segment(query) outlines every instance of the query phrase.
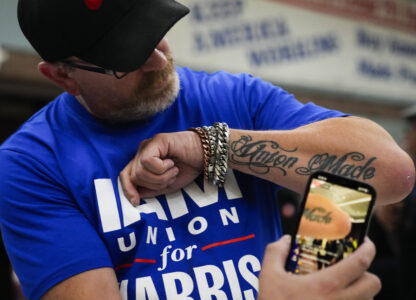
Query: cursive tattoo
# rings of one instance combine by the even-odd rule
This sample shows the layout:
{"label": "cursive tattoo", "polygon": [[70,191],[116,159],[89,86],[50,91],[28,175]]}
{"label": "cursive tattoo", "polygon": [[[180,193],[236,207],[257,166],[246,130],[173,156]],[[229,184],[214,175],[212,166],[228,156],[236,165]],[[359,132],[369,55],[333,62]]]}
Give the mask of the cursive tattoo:
{"label": "cursive tattoo", "polygon": [[[367,180],[373,178],[375,174],[376,169],[371,165],[376,159],[376,157],[372,157],[365,161],[367,157],[363,154],[358,152],[349,152],[340,157],[326,153],[322,154],[317,154],[312,157],[309,161],[307,167],[300,167],[296,168],[295,172],[300,175],[309,175],[316,171],[327,171],[339,175],[348,177],[359,180],[360,179]],[[362,164],[346,163],[347,159],[350,159],[355,162],[365,162]]]}
{"label": "cursive tattoo", "polygon": [[230,149],[231,149],[230,161],[239,165],[246,165],[254,172],[258,174],[267,174],[271,168],[277,168],[282,172],[284,176],[287,174],[287,170],[293,167],[298,160],[298,157],[290,156],[289,154],[297,151],[297,148],[289,150],[282,148],[276,141],[265,140],[253,141],[251,136],[241,136],[239,140],[232,142]]}
{"label": "cursive tattoo", "polygon": [[331,223],[332,219],[331,216],[332,212],[331,211],[327,211],[325,208],[321,207],[318,206],[311,209],[305,207],[304,209],[303,216],[307,219],[312,222],[323,223],[327,224]]}
{"label": "cursive tattoo", "polygon": [[[266,140],[253,141],[253,137],[246,135],[231,143],[230,152],[230,162],[235,164],[247,166],[252,171],[257,174],[268,174],[272,168],[280,170],[283,176],[287,175],[288,170],[295,166],[298,162],[299,158],[293,155],[298,151],[297,147],[293,149],[286,149],[282,147],[276,141]],[[326,153],[316,154],[308,161],[307,166],[300,166],[294,169],[296,174],[301,175],[310,175],[317,171],[326,171],[338,175],[352,178],[358,180],[368,180],[375,176],[376,168],[372,165],[377,157],[372,157],[368,158],[363,154],[359,152],[349,152],[341,156]]]}

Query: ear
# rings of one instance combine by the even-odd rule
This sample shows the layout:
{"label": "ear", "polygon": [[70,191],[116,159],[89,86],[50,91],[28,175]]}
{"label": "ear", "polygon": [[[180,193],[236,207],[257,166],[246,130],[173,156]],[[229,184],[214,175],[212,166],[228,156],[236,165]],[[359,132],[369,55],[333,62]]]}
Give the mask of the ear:
{"label": "ear", "polygon": [[80,88],[77,82],[73,78],[68,76],[69,72],[62,67],[48,62],[43,62],[38,63],[38,69],[40,73],[50,80],[55,84],[70,94],[74,96],[80,95]]}

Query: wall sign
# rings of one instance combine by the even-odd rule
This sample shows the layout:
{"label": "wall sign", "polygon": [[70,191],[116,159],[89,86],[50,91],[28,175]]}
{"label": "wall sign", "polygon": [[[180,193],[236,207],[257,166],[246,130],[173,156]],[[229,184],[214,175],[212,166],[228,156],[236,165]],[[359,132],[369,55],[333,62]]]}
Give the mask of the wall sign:
{"label": "wall sign", "polygon": [[416,102],[416,5],[399,2],[393,9],[388,4],[391,0],[345,0],[341,1],[315,0],[182,0],[184,4],[191,8],[191,14],[179,22],[171,31],[169,35],[176,60],[181,65],[212,71],[223,69],[233,72],[248,72],[278,84],[285,84],[330,91],[338,91],[376,98],[382,101]]}

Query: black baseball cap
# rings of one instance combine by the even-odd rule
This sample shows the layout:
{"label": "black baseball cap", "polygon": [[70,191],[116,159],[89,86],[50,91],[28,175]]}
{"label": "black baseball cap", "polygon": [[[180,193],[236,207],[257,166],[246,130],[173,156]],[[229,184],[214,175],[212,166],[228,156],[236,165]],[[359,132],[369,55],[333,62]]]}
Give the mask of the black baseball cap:
{"label": "black baseball cap", "polygon": [[56,62],[73,56],[106,69],[123,72],[128,72],[138,69],[147,59],[161,40],[173,25],[188,13],[189,9],[183,5],[173,0],[18,0],[18,19],[22,31],[34,48],[45,61]]}

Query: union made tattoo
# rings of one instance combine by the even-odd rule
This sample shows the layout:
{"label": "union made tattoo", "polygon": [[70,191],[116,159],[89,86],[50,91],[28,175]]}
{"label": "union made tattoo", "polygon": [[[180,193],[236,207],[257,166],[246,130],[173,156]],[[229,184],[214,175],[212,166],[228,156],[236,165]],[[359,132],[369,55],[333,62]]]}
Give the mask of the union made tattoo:
{"label": "union made tattoo", "polygon": [[[374,177],[376,169],[371,165],[376,159],[376,157],[367,158],[364,154],[357,152],[349,152],[340,157],[326,153],[314,155],[309,161],[307,167],[300,167],[296,168],[295,172],[300,175],[309,175],[317,171],[327,171],[331,173],[359,180],[367,180]],[[357,163],[346,163],[347,159],[349,159],[355,162],[362,162],[361,164]]]}
{"label": "union made tattoo", "polygon": [[331,215],[332,213],[331,211],[327,211],[324,207],[318,207],[320,206],[310,209],[305,207],[304,209],[303,216],[308,220],[312,222],[323,223],[327,224],[331,223],[332,219]]}
{"label": "union made tattoo", "polygon": [[258,174],[267,174],[271,168],[277,168],[282,172],[284,176],[287,174],[287,170],[293,167],[298,160],[298,158],[289,154],[296,152],[298,148],[292,149],[283,149],[278,143],[274,141],[265,140],[253,141],[251,136],[241,136],[239,140],[232,142],[231,147],[232,154],[230,156],[230,161],[235,164],[248,166],[250,170]]}
{"label": "union made tattoo", "polygon": [[231,143],[230,163],[247,166],[250,170],[257,174],[268,174],[272,168],[280,170],[285,177],[289,169],[295,167],[295,173],[299,175],[310,175],[317,171],[326,171],[335,174],[359,180],[369,180],[375,176],[376,169],[372,164],[376,159],[376,157],[367,157],[363,154],[359,152],[349,152],[340,156],[327,153],[322,153],[313,155],[306,166],[296,166],[299,160],[296,154],[298,148],[290,149],[283,148],[277,141],[265,140],[253,141],[253,137],[246,135]]}

